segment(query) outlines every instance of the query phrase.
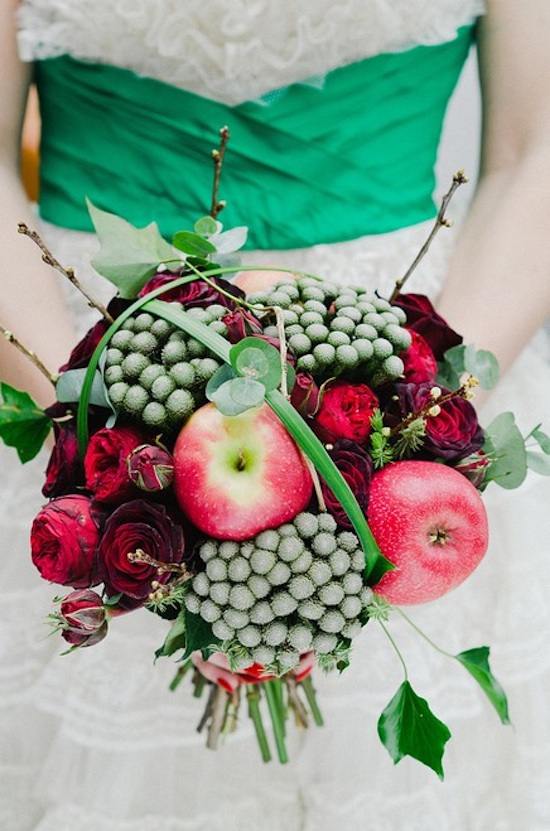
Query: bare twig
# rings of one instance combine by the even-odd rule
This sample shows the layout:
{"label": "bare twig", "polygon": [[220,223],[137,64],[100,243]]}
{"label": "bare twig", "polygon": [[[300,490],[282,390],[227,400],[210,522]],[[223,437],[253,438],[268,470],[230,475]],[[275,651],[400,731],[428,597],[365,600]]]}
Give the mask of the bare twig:
{"label": "bare twig", "polygon": [[225,152],[230,135],[228,127],[224,126],[219,130],[220,138],[219,148],[212,150],[211,154],[214,165],[214,176],[212,196],[212,201],[210,214],[214,220],[225,206],[226,202],[218,199],[219,185]]}
{"label": "bare twig", "polygon": [[169,572],[178,574],[186,580],[194,575],[188,570],[185,564],[181,563],[165,562],[157,560],[146,553],[139,548],[135,551],[127,553],[127,559],[131,562],[144,563],[156,568],[158,574],[161,575]]}
{"label": "bare twig", "polygon": [[26,347],[14,336],[12,332],[8,330],[0,323],[0,333],[4,336],[6,340],[12,344],[33,363],[44,376],[55,386],[58,379],[59,375],[50,372],[34,352]]}
{"label": "bare twig", "polygon": [[225,721],[226,709],[228,698],[228,693],[223,689],[216,685],[211,708],[211,718],[208,731],[206,746],[214,751],[217,747],[219,738]]}
{"label": "bare twig", "polygon": [[434,225],[428,237],[405,274],[400,280],[397,280],[389,302],[392,303],[396,300],[404,285],[428,251],[433,241],[439,230],[443,227],[451,228],[452,222],[446,218],[445,213],[454,194],[459,187],[469,181],[465,175],[463,170],[459,170],[453,177],[452,183],[448,191],[443,197]]}
{"label": "bare twig", "polygon": [[24,222],[19,222],[18,227],[19,233],[26,235],[39,247],[42,252],[42,258],[44,262],[56,270],[69,280],[74,287],[86,298],[89,306],[98,310],[102,316],[109,324],[113,323],[113,318],[104,306],[100,302],[96,300],[85,290],[76,277],[72,268],[66,268],[54,257],[37,232],[30,229]]}

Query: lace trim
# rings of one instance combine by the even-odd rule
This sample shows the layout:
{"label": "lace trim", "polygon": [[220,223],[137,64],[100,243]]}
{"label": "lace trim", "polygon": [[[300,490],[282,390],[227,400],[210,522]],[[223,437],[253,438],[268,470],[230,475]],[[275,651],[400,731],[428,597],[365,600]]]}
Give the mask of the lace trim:
{"label": "lace trim", "polygon": [[76,58],[114,64],[231,105],[259,98],[270,91],[306,79],[318,86],[327,70],[383,52],[404,50],[418,44],[435,44],[452,40],[458,28],[484,12],[483,0],[360,0],[346,0],[337,4],[330,0],[304,0],[300,3],[274,3],[269,0],[236,0],[229,4],[223,0],[187,0],[184,6],[176,0],[98,0],[92,4],[85,0],[23,0],[19,12],[19,46],[21,57],[26,61],[68,54]]}

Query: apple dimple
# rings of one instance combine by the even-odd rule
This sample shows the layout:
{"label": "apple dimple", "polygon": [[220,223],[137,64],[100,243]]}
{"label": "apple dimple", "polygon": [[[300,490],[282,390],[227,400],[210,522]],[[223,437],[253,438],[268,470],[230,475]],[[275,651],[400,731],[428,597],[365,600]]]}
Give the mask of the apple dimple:
{"label": "apple dimple", "polygon": [[267,405],[230,417],[222,415],[213,404],[207,404],[196,411],[180,432],[174,448],[174,490],[182,511],[201,530],[214,537],[239,541],[253,537],[262,530],[275,527],[288,521],[307,506],[312,493],[312,479],[302,454],[280,421]]}
{"label": "apple dimple", "polygon": [[371,530],[383,553],[397,568],[387,573],[376,586],[375,591],[397,605],[424,603],[441,596],[464,581],[476,567],[486,552],[488,541],[488,527],[485,509],[479,493],[465,477],[450,467],[433,462],[415,461],[402,461],[387,466],[374,475],[369,502],[368,519]]}

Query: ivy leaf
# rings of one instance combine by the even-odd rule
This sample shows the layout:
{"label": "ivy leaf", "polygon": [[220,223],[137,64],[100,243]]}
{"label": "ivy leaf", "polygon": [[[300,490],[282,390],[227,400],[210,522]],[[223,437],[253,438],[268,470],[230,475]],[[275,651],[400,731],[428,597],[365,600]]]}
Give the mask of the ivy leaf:
{"label": "ivy leaf", "polygon": [[187,231],[180,231],[173,235],[172,242],[175,248],[185,253],[193,256],[197,256],[201,258],[207,258],[209,254],[216,252],[216,247],[207,239],[199,234]]}
{"label": "ivy leaf", "polygon": [[221,641],[214,636],[210,624],[201,617],[186,610],[182,613],[185,617],[186,642],[185,651],[182,660],[188,658],[194,651],[199,650],[205,655],[218,651]]}
{"label": "ivy leaf", "polygon": [[486,695],[498,714],[500,719],[503,724],[510,724],[506,694],[500,684],[493,676],[489,665],[489,657],[490,651],[489,647],[484,646],[466,651],[454,656],[467,670],[477,682]]}
{"label": "ivy leaf", "polygon": [[404,681],[394,697],[382,713],[378,722],[378,732],[381,740],[396,764],[405,756],[411,756],[429,767],[436,772],[440,779],[444,778],[442,760],[445,745],[452,735],[447,726],[433,715],[426,701],[416,694],[408,681]]}
{"label": "ivy leaf", "polygon": [[172,263],[183,258],[161,236],[157,224],[153,222],[143,228],[139,229],[120,217],[99,209],[87,200],[88,209],[101,245],[101,250],[92,261],[93,267],[117,287],[121,297],[125,299],[133,299],[162,263]]}
{"label": "ivy leaf", "polygon": [[6,445],[15,448],[22,463],[32,460],[39,452],[50,431],[52,424],[51,420],[26,392],[20,391],[5,383],[0,383],[0,391],[3,401],[0,405],[0,436]]}
{"label": "ivy leaf", "polygon": [[[80,368],[63,372],[56,383],[56,397],[59,402],[64,403],[74,403],[79,401],[83,385],[87,372],[87,368]],[[103,380],[102,373],[98,370],[94,375],[89,399],[89,403],[95,405],[106,408],[112,409],[110,402],[106,395],[105,386]]]}
{"label": "ivy leaf", "polygon": [[527,471],[527,457],[524,440],[515,422],[514,415],[510,412],[505,412],[496,417],[485,430],[484,450],[492,460],[486,478],[486,482],[494,481],[505,489],[512,489],[518,487],[524,481]]}

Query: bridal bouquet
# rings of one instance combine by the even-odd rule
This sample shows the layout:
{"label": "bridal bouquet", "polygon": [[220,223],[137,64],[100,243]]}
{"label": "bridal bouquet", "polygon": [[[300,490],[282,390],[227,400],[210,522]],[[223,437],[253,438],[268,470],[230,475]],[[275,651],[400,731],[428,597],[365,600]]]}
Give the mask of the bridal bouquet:
{"label": "bridal bouquet", "polygon": [[[285,720],[291,712],[299,724],[323,723],[312,683],[312,670],[346,669],[355,639],[369,621],[385,621],[394,605],[424,603],[442,595],[466,579],[485,554],[488,539],[487,520],[480,492],[492,481],[515,487],[525,474],[525,446],[509,413],[482,430],[470,399],[477,381],[493,383],[496,370],[492,357],[469,346],[440,318],[426,297],[397,290],[389,300],[358,287],[289,272],[273,285],[246,293],[229,280],[241,267],[226,264],[227,253],[244,242],[244,228],[224,232],[218,220],[207,216],[166,243],[153,225],[140,231],[119,218],[89,206],[103,248],[93,265],[118,288],[107,309],[96,304],[101,318],[75,348],[56,379],[56,402],[44,412],[25,394],[2,383],[0,433],[25,461],[36,454],[53,425],[55,440],[42,491],[47,500],[31,529],[32,559],[43,579],[73,589],[60,599],[52,620],[72,650],[99,644],[118,615],[144,607],[170,621],[167,637],[156,653],[178,661],[174,689],[188,672],[198,693],[209,690],[203,722],[211,748],[234,726],[239,701],[245,695],[264,761],[272,757],[264,720],[269,714],[279,760],[286,761]],[[408,754],[442,774],[442,755],[451,733],[405,680],[378,720],[378,734],[396,762]],[[454,656],[483,688],[503,723],[508,720],[505,694],[490,672],[487,646]],[[548,440],[538,428],[532,436],[543,445]]]}

